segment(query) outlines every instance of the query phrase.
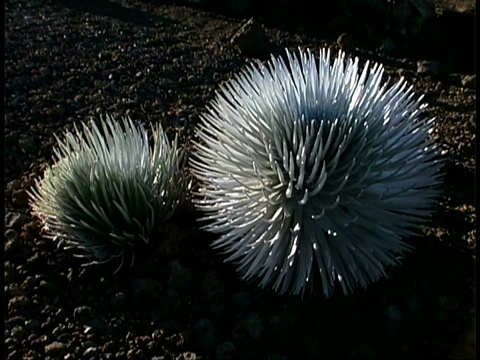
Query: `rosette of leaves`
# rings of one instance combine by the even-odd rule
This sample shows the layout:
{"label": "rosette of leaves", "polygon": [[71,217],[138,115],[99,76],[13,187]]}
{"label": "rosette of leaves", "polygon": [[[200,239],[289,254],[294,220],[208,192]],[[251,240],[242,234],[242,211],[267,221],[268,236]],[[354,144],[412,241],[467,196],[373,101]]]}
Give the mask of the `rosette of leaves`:
{"label": "rosette of leaves", "polygon": [[384,70],[380,64],[365,64],[362,70],[358,58],[348,60],[342,52],[332,59],[328,50],[322,49],[317,59],[310,51],[287,52],[285,58],[273,56],[268,63],[253,62],[233,79],[223,84],[201,119],[197,132],[196,155],[189,161],[199,184],[195,201],[197,208],[204,212],[205,230],[222,235],[212,243],[213,247],[227,254],[226,261],[234,261],[243,279],[257,279],[262,287],[270,287],[280,293],[303,293],[310,284],[320,284],[326,297],[330,296],[337,282],[346,294],[386,275],[386,267],[398,264],[403,253],[411,249],[404,238],[418,233],[421,227],[435,209],[442,179],[441,164],[435,144],[431,138],[434,122],[424,116],[422,98],[416,97],[403,78],[392,85],[382,80]]}
{"label": "rosette of leaves", "polygon": [[177,147],[177,136],[171,143],[159,124],[152,126],[150,132],[140,124],[136,124],[127,116],[118,121],[107,114],[98,127],[93,120],[90,127],[83,123],[80,131],[75,124],[73,132],[66,131],[62,139],[56,137],[58,144],[54,151],[54,163],[45,170],[43,179],[37,180],[30,194],[30,204],[34,214],[41,220],[48,235],[60,241],[64,248],[75,250],[76,255],[89,259],[87,265],[104,263],[116,258],[120,260],[119,270],[127,256],[134,260],[134,252],[138,243],[148,243],[150,235],[157,229],[161,222],[169,218],[184,199],[184,177],[182,173],[183,151]]}

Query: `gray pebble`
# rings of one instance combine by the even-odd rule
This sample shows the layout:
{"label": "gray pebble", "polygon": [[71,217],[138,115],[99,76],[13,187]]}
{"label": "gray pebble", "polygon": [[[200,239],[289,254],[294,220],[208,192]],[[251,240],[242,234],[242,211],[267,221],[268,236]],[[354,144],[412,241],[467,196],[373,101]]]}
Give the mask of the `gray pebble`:
{"label": "gray pebble", "polygon": [[58,326],[54,328],[52,332],[52,336],[58,339],[58,338],[65,330],[65,326],[63,324],[59,324]]}
{"label": "gray pebble", "polygon": [[439,66],[438,62],[435,61],[421,60],[417,62],[417,73],[420,74],[431,75],[429,74],[437,75],[439,71]]}
{"label": "gray pebble", "polygon": [[8,305],[8,309],[11,311],[17,310],[21,310],[30,306],[31,304],[31,300],[27,297],[22,295],[20,296],[16,296],[9,300]]}
{"label": "gray pebble", "polygon": [[46,335],[40,335],[32,334],[28,339],[30,343],[34,346],[41,345],[45,346],[44,345],[49,342],[49,337]]}
{"label": "gray pebble", "polygon": [[8,351],[7,351],[8,353],[7,360],[21,360],[22,358],[22,356],[18,350],[14,350],[10,352]]}
{"label": "gray pebble", "polygon": [[15,269],[9,261],[6,261],[5,264],[5,282],[8,283],[9,283],[14,279],[15,275]]}
{"label": "gray pebble", "polygon": [[8,297],[14,297],[21,296],[26,294],[25,290],[20,287],[17,283],[12,283],[10,284],[9,284],[6,290],[6,293]]}
{"label": "gray pebble", "polygon": [[126,353],[123,351],[119,351],[115,353],[115,359],[126,359]]}
{"label": "gray pebble", "polygon": [[19,237],[19,232],[14,229],[7,229],[4,234],[5,238],[5,255],[8,257],[15,253],[18,253],[20,249],[24,246],[22,242]]}
{"label": "gray pebble", "polygon": [[23,339],[25,336],[27,332],[25,328],[22,326],[15,326],[11,331],[10,333],[11,337],[12,337],[19,341]]}
{"label": "gray pebble", "polygon": [[97,355],[97,348],[95,347],[89,347],[84,351],[83,355],[85,358],[89,358],[93,356]]}
{"label": "gray pebble", "polygon": [[113,353],[116,347],[115,342],[113,341],[109,341],[105,343],[102,348],[102,351],[104,354],[109,353]]}
{"label": "gray pebble", "polygon": [[463,77],[461,81],[463,86],[470,89],[476,89],[476,76],[475,74],[473,75],[467,75]]}
{"label": "gray pebble", "polygon": [[91,319],[92,315],[92,311],[91,307],[87,306],[81,306],[76,308],[75,308],[73,313],[74,319],[79,320],[86,320]]}
{"label": "gray pebble", "polygon": [[67,349],[65,344],[61,342],[55,341],[45,346],[45,355],[49,356],[62,357],[65,355]]}
{"label": "gray pebble", "polygon": [[31,276],[27,276],[21,286],[25,291],[29,293],[30,292],[34,290],[36,283],[36,282],[35,278]]}
{"label": "gray pebble", "polygon": [[24,325],[26,320],[26,319],[24,316],[20,315],[16,316],[14,316],[9,318],[5,323],[13,326],[18,325]]}

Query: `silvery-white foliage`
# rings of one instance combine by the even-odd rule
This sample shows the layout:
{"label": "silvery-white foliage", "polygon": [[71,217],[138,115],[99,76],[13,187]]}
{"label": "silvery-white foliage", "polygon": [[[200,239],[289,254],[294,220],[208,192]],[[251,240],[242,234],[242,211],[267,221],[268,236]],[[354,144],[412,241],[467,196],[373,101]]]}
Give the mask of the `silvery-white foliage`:
{"label": "silvery-white foliage", "polygon": [[273,57],[266,65],[258,61],[253,63],[232,80],[224,84],[202,118],[198,129],[197,154],[190,162],[194,174],[199,181],[196,206],[205,213],[206,231],[223,234],[212,245],[229,255],[226,261],[235,261],[243,279],[259,279],[262,287],[271,287],[279,293],[302,293],[314,277],[320,278],[325,297],[331,295],[335,283],[339,282],[345,294],[385,276],[385,266],[397,264],[402,253],[411,248],[401,240],[406,236],[415,234],[434,209],[442,177],[436,149],[429,136],[433,128],[433,120],[424,118],[421,113],[424,107],[403,79],[392,85],[382,81],[383,69],[379,64],[367,64],[360,70],[359,59],[346,59],[342,51],[332,60],[329,51],[321,50],[318,59],[309,50],[296,53],[286,52],[287,60]]}
{"label": "silvery-white foliage", "polygon": [[183,178],[181,167],[183,159],[183,151],[177,148],[177,137],[171,144],[160,125],[151,126],[152,144],[149,144],[149,132],[140,124],[136,124],[126,116],[120,122],[107,115],[98,127],[93,121],[91,127],[82,122],[82,132],[75,126],[75,132],[66,131],[62,140],[57,137],[58,146],[54,151],[54,164],[46,169],[43,179],[37,181],[30,193],[30,204],[34,214],[42,221],[44,228],[51,237],[58,238],[65,247],[76,250],[78,256],[87,257],[94,264],[106,262],[119,257],[121,268],[125,256],[133,251],[136,242],[148,242],[149,236],[159,223],[171,216],[184,197]]}

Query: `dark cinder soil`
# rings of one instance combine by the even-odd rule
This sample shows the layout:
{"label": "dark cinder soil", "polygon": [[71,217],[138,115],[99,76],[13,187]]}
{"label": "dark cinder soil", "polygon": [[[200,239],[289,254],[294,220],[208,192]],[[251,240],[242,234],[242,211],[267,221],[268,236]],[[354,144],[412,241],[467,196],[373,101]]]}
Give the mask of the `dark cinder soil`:
{"label": "dark cinder soil", "polygon": [[[45,238],[37,220],[30,215],[26,191],[43,172],[44,166],[51,161],[55,136],[81,122],[108,113],[128,116],[145,123],[161,122],[170,133],[179,132],[183,143],[190,142],[198,117],[219,86],[251,60],[230,45],[230,39],[246,19],[195,6],[135,0],[96,1],[64,0],[6,0],[5,11],[5,359],[61,359],[68,360],[107,359],[257,359],[261,360],[328,359],[475,359],[475,273],[476,215],[475,195],[476,89],[469,76],[476,72],[469,57],[475,44],[466,41],[459,28],[449,28],[450,36],[446,53],[438,50],[440,34],[449,25],[434,24],[416,44],[431,44],[431,48],[419,46],[386,55],[361,46],[353,51],[358,57],[382,62],[393,81],[404,75],[429,105],[427,114],[438,119],[434,135],[446,157],[444,192],[439,201],[438,209],[423,235],[406,241],[415,247],[398,267],[387,270],[389,277],[345,297],[338,291],[328,300],[320,294],[308,297],[279,296],[238,279],[234,268],[208,247],[213,237],[199,230],[195,213],[187,206],[161,231],[165,238],[157,255],[138,259],[132,268],[113,276],[111,266],[81,267],[80,261]],[[334,44],[339,33],[312,33],[308,28],[264,18],[263,23],[274,49],[308,47],[314,51]],[[429,60],[431,68],[440,67],[438,72],[417,73],[417,60]],[[451,7],[451,3],[438,1],[437,11]]]}

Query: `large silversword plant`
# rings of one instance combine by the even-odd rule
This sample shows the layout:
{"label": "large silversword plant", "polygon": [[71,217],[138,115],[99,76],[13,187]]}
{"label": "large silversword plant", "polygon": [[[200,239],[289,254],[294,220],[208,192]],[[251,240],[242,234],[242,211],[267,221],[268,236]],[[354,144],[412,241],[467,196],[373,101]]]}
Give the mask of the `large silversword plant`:
{"label": "large silversword plant", "polygon": [[177,137],[171,144],[160,125],[151,126],[152,141],[149,141],[149,133],[142,125],[136,124],[127,117],[118,122],[112,117],[106,116],[98,127],[93,121],[91,127],[83,123],[81,132],[75,125],[75,132],[65,132],[64,140],[57,138],[58,145],[55,151],[54,164],[46,169],[43,179],[37,181],[30,194],[33,213],[41,220],[47,233],[66,248],[74,249],[77,255],[89,259],[89,264],[104,263],[116,258],[120,260],[120,269],[126,256],[131,256],[133,261],[136,242],[148,242],[149,237],[162,221],[170,217],[183,199],[184,195],[182,168],[183,151],[177,148]]}
{"label": "large silversword plant", "polygon": [[385,275],[386,266],[398,264],[403,252],[412,249],[401,239],[417,233],[422,224],[434,210],[442,178],[436,146],[430,139],[434,120],[422,117],[423,106],[403,79],[391,86],[382,82],[383,68],[378,64],[366,64],[360,72],[358,59],[346,59],[342,52],[331,62],[329,51],[321,50],[318,60],[309,51],[300,51],[296,54],[287,51],[286,60],[274,57],[265,65],[260,62],[253,63],[233,79],[223,85],[203,116],[198,130],[197,153],[190,163],[199,183],[195,205],[205,213],[206,231],[223,234],[211,245],[229,255],[226,260],[235,262],[243,279],[259,279],[262,287],[271,287],[279,293],[303,293],[308,285],[319,278],[326,298],[332,293],[335,283],[339,283],[346,294],[359,286],[363,287]]}

